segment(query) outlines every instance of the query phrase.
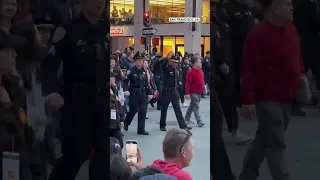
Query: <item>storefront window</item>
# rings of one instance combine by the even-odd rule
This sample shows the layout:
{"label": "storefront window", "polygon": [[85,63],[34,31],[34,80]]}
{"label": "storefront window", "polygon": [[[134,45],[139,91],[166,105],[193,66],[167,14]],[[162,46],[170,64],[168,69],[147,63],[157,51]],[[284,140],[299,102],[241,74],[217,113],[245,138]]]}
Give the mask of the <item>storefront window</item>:
{"label": "storefront window", "polygon": [[168,17],[185,17],[185,0],[150,0],[149,8],[150,8],[151,13],[152,23],[156,24],[160,24],[169,23],[168,19],[170,18]]}
{"label": "storefront window", "polygon": [[210,37],[204,37],[204,53],[208,51],[210,51]]}
{"label": "storefront window", "polygon": [[123,25],[133,25],[134,19],[133,21],[134,13],[134,0],[110,0],[110,21],[111,25],[118,25],[116,26]]}
{"label": "storefront window", "polygon": [[165,58],[170,51],[171,51],[175,52],[175,37],[163,37],[163,55]]}
{"label": "storefront window", "polygon": [[208,0],[202,0],[202,23],[210,23],[210,1]]}

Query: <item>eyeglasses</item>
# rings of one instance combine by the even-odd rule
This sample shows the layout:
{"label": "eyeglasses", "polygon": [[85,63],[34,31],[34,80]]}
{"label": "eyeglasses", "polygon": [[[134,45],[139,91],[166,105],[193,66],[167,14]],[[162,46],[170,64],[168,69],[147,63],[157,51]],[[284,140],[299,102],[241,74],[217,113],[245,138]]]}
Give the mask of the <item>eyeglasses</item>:
{"label": "eyeglasses", "polygon": [[192,135],[191,131],[190,131],[186,129],[187,135],[184,140],[180,148],[180,152],[184,146],[188,141],[189,139]]}

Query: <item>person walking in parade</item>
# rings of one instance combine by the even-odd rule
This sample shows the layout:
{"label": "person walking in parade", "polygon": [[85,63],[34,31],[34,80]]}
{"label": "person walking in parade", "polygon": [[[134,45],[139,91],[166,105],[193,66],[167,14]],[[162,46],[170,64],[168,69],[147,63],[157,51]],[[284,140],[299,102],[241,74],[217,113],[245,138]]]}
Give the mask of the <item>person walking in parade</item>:
{"label": "person walking in parade", "polygon": [[162,131],[166,131],[166,120],[168,107],[170,103],[171,102],[180,128],[189,130],[193,128],[187,126],[182,115],[182,114],[179,102],[179,97],[178,88],[179,84],[178,79],[179,81],[179,75],[177,67],[179,62],[179,57],[175,57],[173,56],[169,59],[167,59],[163,60],[162,68],[163,72],[163,82],[161,104],[162,105],[160,123],[160,130]]}
{"label": "person walking in parade", "polygon": [[136,113],[138,112],[138,127],[137,134],[144,135],[150,135],[145,129],[145,123],[148,101],[148,97],[150,100],[153,96],[150,88],[148,84],[148,78],[146,73],[143,67],[143,57],[138,51],[134,56],[135,65],[132,69],[127,71],[126,76],[124,82],[124,92],[125,96],[129,96],[129,111],[125,119],[124,126],[124,130],[128,131],[128,128],[132,121]]}

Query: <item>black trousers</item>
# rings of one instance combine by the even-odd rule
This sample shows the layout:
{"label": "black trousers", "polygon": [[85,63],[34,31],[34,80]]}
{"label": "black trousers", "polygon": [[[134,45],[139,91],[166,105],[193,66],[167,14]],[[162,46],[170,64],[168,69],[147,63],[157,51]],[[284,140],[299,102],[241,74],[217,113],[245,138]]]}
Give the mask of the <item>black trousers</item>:
{"label": "black trousers", "polygon": [[[145,132],[145,120],[147,111],[147,107],[148,103],[147,98],[146,91],[134,90],[130,90],[129,103],[129,111],[126,116],[124,124],[126,125],[130,125],[136,113],[138,112],[138,127],[137,131],[140,132]],[[138,111],[139,109],[139,113]]]}
{"label": "black trousers", "polygon": [[122,149],[124,145],[123,141],[123,137],[121,133],[121,129],[110,129],[110,133],[109,131],[110,135],[110,137],[112,137],[117,138],[121,147],[121,149]]}
{"label": "black trousers", "polygon": [[180,128],[184,129],[187,127],[181,111],[179,100],[179,94],[177,89],[175,88],[169,88],[163,87],[162,91],[161,106],[162,104],[160,123],[160,127],[166,127],[166,120],[168,107],[171,101],[173,108],[175,114]]}
{"label": "black trousers", "polygon": [[238,128],[238,121],[237,102],[237,98],[236,93],[234,89],[234,79],[233,74],[228,74],[230,75],[222,75],[220,76],[220,80],[216,83],[215,87],[216,87],[217,94],[219,98],[223,112],[228,128],[229,133],[233,130],[237,130]]}
{"label": "black trousers", "polygon": [[183,85],[180,85],[178,91],[179,89],[179,95],[181,103],[184,103],[185,101],[184,94],[185,96],[185,84],[181,84]]}
{"label": "black trousers", "polygon": [[155,83],[159,94],[158,100],[157,101],[154,97],[152,103],[158,102],[157,103],[157,109],[161,109],[161,99],[160,101],[161,97],[162,89],[162,85],[161,76],[159,76],[155,75],[154,78]]}
{"label": "black trousers", "polygon": [[233,176],[232,171],[230,165],[229,158],[227,154],[225,146],[222,135],[222,131],[223,113],[216,91],[214,87],[211,87],[210,95],[211,95],[210,101],[210,105],[213,113],[210,114],[211,118],[211,131],[210,136],[211,136],[210,140],[212,151],[210,152],[215,152],[211,154],[212,158],[211,164],[210,169],[211,167],[211,173],[213,180],[235,180]]}
{"label": "black trousers", "polygon": [[95,152],[94,156],[91,159],[89,167],[89,172],[90,180],[94,180],[109,179],[109,174],[106,170],[109,165],[108,157],[109,159],[109,135],[108,131],[109,129],[108,120],[110,117],[110,112],[107,110],[109,105],[108,99],[104,96],[95,94],[96,90],[86,90],[72,89],[68,92],[64,93],[65,103],[61,110],[61,124],[60,122],[61,130],[62,150],[63,156],[58,161],[49,178],[49,180],[75,180],[79,170],[83,164],[88,158],[92,147]]}

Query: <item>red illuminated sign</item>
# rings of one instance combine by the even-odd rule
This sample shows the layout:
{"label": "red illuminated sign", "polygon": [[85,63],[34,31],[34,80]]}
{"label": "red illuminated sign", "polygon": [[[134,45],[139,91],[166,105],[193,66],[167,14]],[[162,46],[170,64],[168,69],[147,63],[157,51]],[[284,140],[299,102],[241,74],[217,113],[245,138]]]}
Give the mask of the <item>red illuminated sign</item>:
{"label": "red illuminated sign", "polygon": [[110,34],[113,35],[123,35],[124,34],[124,30],[121,28],[110,28]]}

